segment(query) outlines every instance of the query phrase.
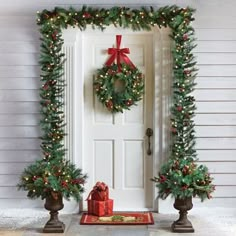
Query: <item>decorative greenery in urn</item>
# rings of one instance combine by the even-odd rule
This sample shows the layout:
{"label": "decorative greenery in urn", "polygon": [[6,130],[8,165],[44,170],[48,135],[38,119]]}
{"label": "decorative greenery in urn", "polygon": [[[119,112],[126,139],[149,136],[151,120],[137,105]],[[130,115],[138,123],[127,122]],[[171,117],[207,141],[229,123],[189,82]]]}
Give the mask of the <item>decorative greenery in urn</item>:
{"label": "decorative greenery in urn", "polygon": [[[42,199],[46,199],[45,208],[50,211],[51,216],[49,220],[46,224],[44,228],[43,232],[48,233],[63,233],[65,229],[65,226],[63,222],[59,221],[58,216],[58,211],[64,207],[63,201],[63,197],[68,200],[72,197],[77,201],[79,201],[84,190],[83,184],[85,183],[87,176],[82,174],[81,170],[77,168],[72,164],[68,161],[61,158],[53,158],[49,160],[46,159],[38,160],[33,164],[27,167],[22,174],[20,182],[18,185],[19,189],[22,189],[28,191],[28,197],[33,199],[36,198],[41,197]],[[55,152],[58,150],[54,150]]]}
{"label": "decorative greenery in urn", "polygon": [[65,100],[64,95],[65,89],[65,82],[62,77],[65,57],[62,51],[63,42],[61,28],[60,24],[56,26],[52,20],[54,13],[50,13],[46,9],[50,17],[46,23],[42,24],[40,29],[41,37],[41,50],[39,63],[41,70],[40,78],[42,83],[40,90],[40,98],[41,116],[40,125],[42,132],[41,143],[41,147],[43,158],[28,166],[23,172],[21,176],[18,188],[23,190],[28,191],[28,197],[33,199],[40,197],[45,200],[45,209],[50,210],[51,218],[45,226],[44,231],[52,233],[64,232],[64,224],[58,220],[58,210],[63,209],[63,197],[68,200],[72,197],[77,201],[79,201],[84,190],[83,186],[87,177],[81,170],[65,158],[66,151],[64,145],[65,131],[64,129],[66,125],[64,118],[64,108]]}
{"label": "decorative greenery in urn", "polygon": [[172,226],[174,232],[193,232],[194,230],[187,218],[187,210],[192,209],[192,197],[199,197],[202,201],[207,198],[211,198],[211,194],[214,190],[214,186],[207,167],[203,165],[197,165],[197,157],[195,147],[194,112],[196,108],[195,104],[195,100],[191,93],[194,89],[195,84],[196,70],[195,66],[196,64],[192,50],[196,46],[194,43],[194,30],[190,24],[193,19],[192,15],[193,10],[188,8],[184,10],[185,19],[180,24],[170,25],[172,30],[171,37],[174,39],[172,51],[173,59],[173,73],[174,79],[172,85],[171,125],[170,126],[171,135],[170,154],[169,159],[163,164],[157,177],[152,178],[158,189],[159,198],[165,199],[170,195],[175,198],[175,202],[174,207],[180,211],[180,217]]}

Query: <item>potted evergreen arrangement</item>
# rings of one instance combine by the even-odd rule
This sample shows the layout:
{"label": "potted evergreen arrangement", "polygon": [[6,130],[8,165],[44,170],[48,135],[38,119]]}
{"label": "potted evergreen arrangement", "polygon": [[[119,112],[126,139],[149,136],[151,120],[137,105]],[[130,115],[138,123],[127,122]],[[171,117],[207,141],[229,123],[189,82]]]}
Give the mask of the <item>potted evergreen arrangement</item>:
{"label": "potted evergreen arrangement", "polygon": [[191,222],[187,218],[187,211],[193,208],[192,197],[199,197],[203,201],[208,198],[209,199],[211,198],[211,194],[214,190],[214,186],[212,183],[212,179],[208,171],[207,167],[202,165],[198,166],[196,165],[194,160],[192,157],[182,158],[175,159],[172,157],[164,164],[162,166],[158,176],[151,180],[155,182],[158,189],[158,194],[161,199],[166,199],[170,195],[175,198],[174,207],[178,210],[180,215],[178,220],[172,224],[172,229],[174,232],[178,232],[182,233],[187,232],[194,232]]}
{"label": "potted evergreen arrangement", "polygon": [[63,198],[70,200],[70,198],[74,198],[77,202],[81,199],[81,195],[84,191],[83,185],[85,182],[87,176],[81,173],[81,169],[76,168],[75,165],[71,164],[69,161],[63,160],[60,158],[55,158],[50,161],[42,160],[37,160],[32,164],[27,167],[23,172],[19,183],[18,188],[29,192],[28,193],[27,196],[32,199],[38,198],[45,199],[45,208],[50,211],[51,218],[47,223],[44,228],[44,232],[54,233],[63,232],[65,227],[63,222],[59,221],[58,216],[58,211],[64,207],[63,202]]}
{"label": "potted evergreen arrangement", "polygon": [[36,161],[25,169],[22,174],[19,181],[18,188],[22,190],[28,191],[27,196],[32,199],[41,197],[41,198],[46,200],[45,204],[45,208],[50,211],[51,217],[44,228],[44,232],[53,233],[60,233],[64,232],[64,224],[58,220],[58,210],[63,209],[63,197],[68,200],[72,197],[77,201],[79,201],[84,190],[83,186],[87,177],[81,170],[65,158],[66,151],[64,145],[64,141],[65,133],[64,128],[66,124],[64,120],[64,82],[62,78],[63,71],[64,55],[62,52],[62,48],[63,42],[60,38],[62,34],[49,27],[41,29],[42,35],[48,34],[48,31],[52,32],[49,37],[42,37],[41,51],[40,58],[42,87],[40,89],[40,93],[41,117],[40,124],[42,132],[41,143],[41,147],[43,158]]}
{"label": "potted evergreen arrangement", "polygon": [[196,64],[192,50],[196,46],[194,43],[194,31],[191,25],[187,24],[182,24],[173,29],[171,36],[174,40],[172,52],[173,58],[173,77],[174,75],[172,90],[171,122],[170,129],[171,134],[170,155],[168,160],[161,166],[159,174],[151,180],[156,183],[160,199],[165,199],[170,195],[175,198],[174,207],[180,211],[180,218],[172,224],[172,228],[174,232],[194,232],[192,225],[187,218],[187,210],[192,209],[192,197],[199,197],[202,201],[211,198],[211,194],[214,190],[214,186],[207,167],[203,165],[197,165],[197,157],[195,147],[194,112],[196,108],[195,104],[195,100],[191,93],[194,89],[195,84],[196,70],[195,66]]}

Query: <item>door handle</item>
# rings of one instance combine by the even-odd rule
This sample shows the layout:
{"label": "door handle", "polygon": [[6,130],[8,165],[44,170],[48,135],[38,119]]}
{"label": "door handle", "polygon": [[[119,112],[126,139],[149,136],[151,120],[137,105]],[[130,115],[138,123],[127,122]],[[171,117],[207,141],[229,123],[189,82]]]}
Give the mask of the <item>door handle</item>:
{"label": "door handle", "polygon": [[147,128],[146,133],[147,138],[148,136],[148,144],[147,155],[151,155],[152,154],[151,145],[150,137],[153,136],[153,130],[151,128]]}

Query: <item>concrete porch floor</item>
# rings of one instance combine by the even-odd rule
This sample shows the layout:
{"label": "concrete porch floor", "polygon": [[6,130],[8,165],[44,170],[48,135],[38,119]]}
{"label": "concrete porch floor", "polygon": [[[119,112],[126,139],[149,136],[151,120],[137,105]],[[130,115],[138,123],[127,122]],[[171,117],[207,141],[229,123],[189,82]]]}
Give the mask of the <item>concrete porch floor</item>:
{"label": "concrete porch floor", "polygon": [[[42,229],[48,218],[45,216],[38,218],[33,215],[31,217],[27,217],[19,215],[17,217],[13,217],[1,215],[0,218],[0,236],[31,236],[48,235],[53,236],[57,235],[76,236],[168,236],[172,235],[176,236],[180,235],[209,236],[236,236],[236,208],[200,208],[198,209],[192,209],[189,213],[189,217],[195,229],[195,233],[188,233],[182,234],[176,233],[172,233],[170,227],[173,221],[178,218],[178,213],[164,214],[153,213],[155,223],[154,225],[140,226],[95,226],[81,225],[79,224],[81,216],[80,214],[62,214],[58,216],[66,225],[66,229],[64,234],[48,234],[42,233]],[[25,224],[19,224],[20,221],[25,221]]]}

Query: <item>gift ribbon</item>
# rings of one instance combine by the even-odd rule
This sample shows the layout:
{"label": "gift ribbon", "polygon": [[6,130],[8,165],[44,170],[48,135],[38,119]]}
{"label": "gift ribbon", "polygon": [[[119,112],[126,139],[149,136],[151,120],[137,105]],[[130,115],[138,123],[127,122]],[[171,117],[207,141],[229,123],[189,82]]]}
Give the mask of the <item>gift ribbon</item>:
{"label": "gift ribbon", "polygon": [[129,48],[124,48],[120,49],[121,40],[122,36],[120,35],[116,35],[116,40],[117,48],[109,48],[108,50],[108,54],[111,55],[110,57],[105,64],[107,66],[111,66],[114,61],[116,60],[118,67],[118,71],[121,71],[121,62],[123,62],[131,66],[131,68],[135,68],[134,64],[131,61],[126,54],[129,54],[130,52]]}
{"label": "gift ribbon", "polygon": [[104,191],[109,187],[103,182],[97,182],[95,186],[94,185],[93,190],[91,190],[86,200],[89,200],[91,195],[95,192],[97,192],[100,196],[100,191]]}

